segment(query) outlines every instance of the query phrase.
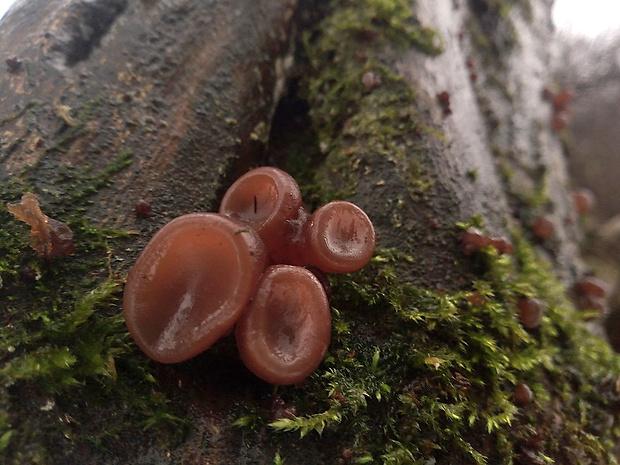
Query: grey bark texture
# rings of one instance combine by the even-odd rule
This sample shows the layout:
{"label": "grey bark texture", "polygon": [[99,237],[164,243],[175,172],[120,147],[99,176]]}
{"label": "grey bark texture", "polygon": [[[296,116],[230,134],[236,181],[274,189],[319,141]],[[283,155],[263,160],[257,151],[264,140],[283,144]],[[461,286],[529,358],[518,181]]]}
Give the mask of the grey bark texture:
{"label": "grey bark texture", "polygon": [[[287,122],[273,117],[281,97],[290,93],[289,79],[302,79],[291,57],[314,11],[324,9],[322,2],[297,4],[294,0],[109,0],[19,0],[0,24],[0,57],[7,67],[0,72],[0,183],[19,177],[22,171],[34,166],[39,174],[34,190],[50,196],[60,195],[59,187],[49,182],[61,166],[102,169],[121,153],[132,153],[133,163],[113,176],[109,186],[95,193],[84,214],[96,225],[139,231],[130,247],[117,253],[125,268],[157,228],[186,212],[217,210],[218,202],[231,180],[253,166],[278,163],[279,153],[269,137]],[[435,57],[415,49],[386,52],[385,65],[416,93],[414,110],[426,128],[422,134],[406,134],[398,143],[405,148],[403,158],[377,157],[362,147],[350,157],[360,157],[350,172],[357,186],[349,199],[363,208],[375,223],[379,247],[414,255],[417,259],[403,274],[411,281],[433,289],[454,290],[464,285],[469,270],[453,266],[462,256],[456,224],[480,215],[490,235],[508,235],[516,225],[529,232],[537,216],[548,216],[557,226],[553,241],[533,241],[568,286],[584,271],[579,258],[580,224],[573,210],[562,144],[550,127],[552,109],[540,95],[551,80],[549,65],[553,32],[550,0],[519,2],[500,19],[483,1],[417,0],[410,5],[417,22],[436,31],[443,51]],[[187,405],[192,424],[188,438],[174,449],[162,449],[140,439],[120,438],[121,447],[133,463],[269,463],[277,449],[264,437],[251,449],[226,415],[227,408],[254,397],[253,389],[267,392],[266,386],[242,388],[224,394],[218,385],[199,386],[187,371],[181,374],[162,369],[162,383],[190,387],[172,398]],[[329,463],[335,449],[328,432],[320,439],[289,447],[286,463]],[[316,172],[323,187],[342,187],[342,174],[330,168],[334,155],[318,137]],[[152,204],[155,214],[147,221],[135,215],[134,204],[140,198]],[[428,185],[424,198],[412,194],[411,180],[420,171]],[[205,365],[222,372],[225,386],[240,374],[221,363]]]}

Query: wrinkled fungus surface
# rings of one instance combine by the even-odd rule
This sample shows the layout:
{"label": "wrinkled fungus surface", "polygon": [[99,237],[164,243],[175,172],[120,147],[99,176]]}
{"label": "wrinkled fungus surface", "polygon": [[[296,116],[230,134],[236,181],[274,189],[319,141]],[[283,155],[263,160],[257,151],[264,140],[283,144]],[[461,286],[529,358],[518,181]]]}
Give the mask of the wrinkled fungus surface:
{"label": "wrinkled fungus surface", "polygon": [[30,245],[37,253],[39,257],[49,259],[61,255],[70,255],[76,249],[73,240],[73,233],[67,224],[49,217],[42,213],[39,201],[36,195],[31,193],[27,193],[22,196],[21,202],[14,204],[7,204],[8,211],[15,216],[15,218],[26,223],[31,227],[30,236]]}
{"label": "wrinkled fungus surface", "polygon": [[166,363],[181,362],[202,352],[231,330],[247,304],[267,261],[265,249],[257,234],[240,223],[224,216],[211,213],[195,213],[182,216],[165,225],[151,240],[129,273],[124,294],[124,312],[127,325],[136,342],[147,355],[155,360]]}
{"label": "wrinkled fungus surface", "polygon": [[322,360],[329,345],[331,330],[331,318],[328,300],[323,287],[314,274],[304,268],[286,265],[276,265],[267,269],[259,283],[253,301],[236,326],[235,334],[240,354],[247,367],[260,378],[273,384],[282,385],[292,384],[300,382],[316,369]]}

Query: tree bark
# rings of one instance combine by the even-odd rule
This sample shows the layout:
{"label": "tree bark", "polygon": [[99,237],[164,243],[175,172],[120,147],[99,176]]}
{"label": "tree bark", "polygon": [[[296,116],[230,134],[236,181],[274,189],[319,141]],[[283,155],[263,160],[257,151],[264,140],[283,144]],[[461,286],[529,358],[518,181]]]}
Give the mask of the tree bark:
{"label": "tree bark", "polygon": [[[337,328],[327,364],[307,385],[277,391],[246,373],[229,338],[206,354],[179,366],[148,365],[163,393],[190,424],[184,440],[161,447],[162,435],[146,433],[134,425],[102,440],[104,447],[48,426],[40,403],[25,404],[16,387],[41,402],[51,397],[52,413],[75,416],[94,399],[81,389],[49,393],[29,379],[3,380],[4,420],[11,461],[34,457],[50,463],[276,463],[305,463],[457,463],[536,463],[550,456],[560,463],[605,463],[611,456],[612,432],[598,423],[614,422],[617,391],[606,375],[617,376],[619,363],[602,341],[582,331],[566,336],[567,328],[583,328],[578,312],[569,304],[570,325],[563,315],[567,289],[585,272],[579,258],[579,217],[574,213],[561,141],[551,128],[552,108],[541,96],[550,79],[551,2],[544,0],[509,2],[443,0],[335,2],[328,8],[322,2],[215,0],[31,0],[18,2],[0,24],[0,56],[7,61],[0,79],[0,183],[4,184],[2,203],[16,201],[23,190],[36,192],[47,215],[81,225],[66,202],[77,191],[81,216],[88,225],[138,233],[106,244],[107,262],[87,272],[99,280],[122,281],[132,261],[157,228],[185,212],[217,210],[219,198],[233,179],[254,165],[275,164],[297,175],[311,207],[338,195],[363,207],[375,224],[379,251],[368,273],[334,279],[334,318],[360,330],[353,336]],[[493,314],[515,313],[517,299],[544,293],[525,271],[546,270],[546,282],[561,283],[561,297],[543,297],[550,309],[545,331],[517,332],[526,343],[513,351],[513,326],[495,322]],[[51,276],[72,267],[71,256],[42,266],[26,249],[4,271],[0,297],[7,326],[20,311],[19,297],[33,284],[24,273],[36,268],[52,294]],[[495,339],[498,354],[530,354],[535,345],[539,360],[499,369],[481,362],[476,351],[460,362],[446,354],[456,333],[481,343],[484,334]],[[508,262],[491,249],[469,258],[463,253],[458,224],[481,224],[488,236],[505,236],[522,246]],[[301,440],[266,424],[295,413],[306,419],[323,410],[341,415],[320,435],[313,431]],[[356,370],[356,360],[372,374],[358,405],[330,387],[337,377]],[[563,339],[568,351],[579,345],[573,340],[587,337],[593,369],[559,358],[551,347]],[[436,316],[452,307],[485,313],[477,324],[436,334],[436,327],[470,318],[460,313],[452,320]],[[511,391],[522,377],[532,381],[541,400],[520,408]],[[427,423],[416,417],[415,427],[405,426],[412,401],[421,411],[427,398],[443,403]],[[556,224],[553,238],[542,241],[531,230],[540,215]],[[6,364],[37,347],[12,342],[1,350]],[[451,400],[477,406],[470,416],[445,418]],[[562,403],[576,405],[584,397],[598,417],[586,421]],[[419,327],[394,322],[412,308],[424,313]],[[509,406],[494,418],[491,395],[503,389]],[[46,424],[43,438],[23,435],[19,424]],[[120,368],[142,354],[110,352]],[[153,207],[153,216],[136,215],[135,203],[142,198]],[[414,358],[392,366],[388,354],[405,350]],[[77,243],[76,260],[83,262],[96,247]],[[603,385],[605,401],[593,401],[589,382]],[[3,208],[7,238],[20,229]],[[90,431],[99,419],[81,417],[73,422]],[[412,343],[390,337],[403,324]],[[120,304],[108,301],[100,314],[120,312]],[[488,271],[509,266],[515,269],[499,278]],[[79,225],[76,240],[88,240],[88,227]],[[73,175],[81,172],[94,186],[91,191]],[[391,367],[383,382],[376,369],[383,363]],[[48,346],[73,346],[47,337]],[[246,420],[240,429],[232,424],[247,411]],[[361,316],[346,316],[358,304]],[[389,307],[395,316],[377,317]],[[443,299],[450,304],[427,310]],[[557,370],[574,373],[562,379]]]}

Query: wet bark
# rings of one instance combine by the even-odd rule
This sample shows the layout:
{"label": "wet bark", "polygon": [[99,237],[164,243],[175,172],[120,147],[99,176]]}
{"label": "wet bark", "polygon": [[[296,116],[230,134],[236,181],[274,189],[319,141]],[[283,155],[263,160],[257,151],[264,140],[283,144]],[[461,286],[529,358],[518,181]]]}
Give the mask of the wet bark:
{"label": "wet bark", "polygon": [[[294,165],[284,152],[296,143],[295,131],[307,133],[313,109],[321,104],[317,96],[293,95],[291,82],[301,83],[308,68],[292,68],[292,51],[304,30],[312,29],[317,7],[308,1],[301,6],[290,0],[128,1],[29,0],[19,2],[0,24],[0,56],[7,61],[0,75],[0,183],[18,179],[25,172],[37,174],[32,189],[54,199],[62,197],[65,188],[50,181],[66,166],[102,171],[121,154],[129,154],[133,162],[111,177],[109,185],[96,193],[84,213],[94,224],[141,231],[129,249],[114,252],[128,262],[161,224],[185,212],[215,210],[226,186],[249,167],[264,164]],[[466,284],[472,273],[467,264],[453,266],[463,258],[455,225],[480,215],[490,235],[508,235],[515,226],[529,232],[537,216],[549,216],[557,226],[553,241],[534,241],[568,285],[583,271],[578,256],[579,229],[568,192],[570,187],[559,139],[550,129],[551,108],[540,96],[549,79],[550,1],[532,0],[529,8],[512,7],[508,18],[501,20],[481,2],[418,0],[412,7],[417,22],[435,30],[443,51],[435,57],[415,48],[385,51],[384,65],[416,94],[401,120],[416,117],[416,128],[401,133],[397,145],[403,157],[379,156],[355,134],[346,135],[351,126],[346,121],[323,139],[319,127],[306,153],[321,187],[343,191],[352,178],[355,186],[348,197],[367,211],[376,225],[379,248],[393,248],[417,258],[402,276],[432,289],[455,290]],[[229,366],[212,358],[176,372],[162,368],[161,383],[189,387],[174,399],[186,404],[194,425],[186,442],[172,451],[162,451],[152,444],[141,444],[140,453],[122,451],[136,463],[267,463],[277,449],[261,432],[253,450],[248,448],[240,431],[231,427],[226,408],[270,390],[242,373],[238,365]],[[327,438],[289,447],[286,463],[328,463],[341,446]],[[333,141],[340,138],[348,144],[352,159],[345,172],[335,168],[342,159]],[[221,374],[200,387],[191,371],[207,367]],[[155,214],[147,221],[134,213],[139,198],[150,203]],[[360,58],[369,39],[361,37]]]}

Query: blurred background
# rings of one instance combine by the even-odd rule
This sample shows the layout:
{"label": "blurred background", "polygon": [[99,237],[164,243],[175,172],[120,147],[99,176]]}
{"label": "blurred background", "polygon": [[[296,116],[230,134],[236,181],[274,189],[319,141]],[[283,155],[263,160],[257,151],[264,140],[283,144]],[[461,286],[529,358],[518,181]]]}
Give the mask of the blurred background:
{"label": "blurred background", "polygon": [[550,90],[557,95],[562,92],[571,97],[565,109],[566,127],[557,132],[564,144],[573,188],[586,188],[594,194],[595,204],[583,219],[584,240],[582,246],[582,254],[592,273],[609,284],[609,315],[605,321],[610,343],[620,352],[620,191],[617,184],[620,180],[620,0],[555,0],[554,5],[554,21],[556,28],[555,55],[552,64],[554,82],[550,84]]}

